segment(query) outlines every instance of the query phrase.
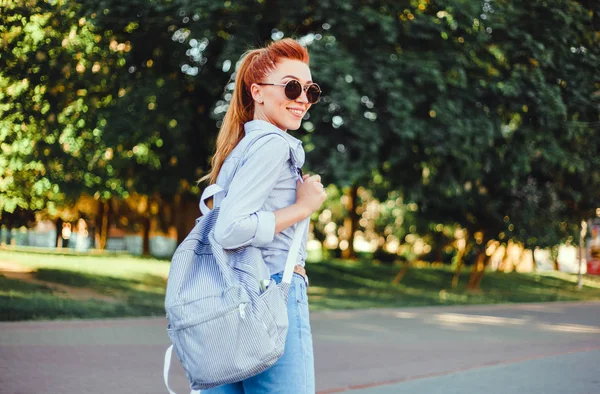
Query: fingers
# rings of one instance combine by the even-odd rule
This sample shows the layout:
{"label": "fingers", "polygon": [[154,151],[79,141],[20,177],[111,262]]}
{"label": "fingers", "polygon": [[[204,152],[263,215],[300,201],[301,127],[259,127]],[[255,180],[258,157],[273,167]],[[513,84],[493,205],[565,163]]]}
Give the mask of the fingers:
{"label": "fingers", "polygon": [[302,179],[304,181],[305,181],[309,180],[314,182],[319,183],[321,182],[321,176],[317,174],[311,176],[310,174],[303,174]]}
{"label": "fingers", "polygon": [[297,181],[298,186],[302,183],[305,183],[314,184],[319,190],[324,191],[324,186],[321,182],[321,176],[317,174],[311,176],[310,174],[303,174],[301,183],[300,180]]}
{"label": "fingers", "polygon": [[309,177],[308,180],[310,183],[314,183],[317,187],[318,189],[322,190],[324,189],[324,185],[321,182],[321,176],[316,174],[314,175]]}

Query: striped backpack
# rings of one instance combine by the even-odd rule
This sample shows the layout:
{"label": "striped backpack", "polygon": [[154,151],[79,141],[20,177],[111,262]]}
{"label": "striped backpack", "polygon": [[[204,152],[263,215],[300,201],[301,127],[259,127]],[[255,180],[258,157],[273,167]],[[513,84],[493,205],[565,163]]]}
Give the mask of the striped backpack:
{"label": "striped backpack", "polygon": [[[218,206],[210,210],[204,201],[226,189],[214,183],[203,191],[200,203],[201,217],[196,220],[196,225],[177,249],[172,259],[168,279],[165,302],[166,315],[169,322],[167,332],[172,344],[165,353],[164,372],[164,382],[170,394],[175,394],[168,385],[168,374],[173,348],[181,362],[193,392],[243,380],[266,370],[276,362],[283,353],[288,328],[287,305],[288,292],[301,241],[309,219],[298,223],[287,260],[282,281],[279,285],[270,278],[260,250],[256,247],[248,246],[232,250],[224,250],[214,239],[214,228],[219,212]],[[258,138],[275,133],[263,132],[244,137],[237,146],[244,153],[237,164],[236,171],[249,148]],[[296,168],[292,154],[288,162]]]}

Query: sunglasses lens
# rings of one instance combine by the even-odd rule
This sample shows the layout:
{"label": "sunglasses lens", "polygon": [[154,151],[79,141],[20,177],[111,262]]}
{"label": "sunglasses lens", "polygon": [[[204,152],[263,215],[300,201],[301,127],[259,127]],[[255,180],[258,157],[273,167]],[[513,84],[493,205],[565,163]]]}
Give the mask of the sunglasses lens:
{"label": "sunglasses lens", "polygon": [[310,103],[313,104],[317,103],[319,101],[321,93],[321,90],[319,86],[315,84],[311,84],[308,88],[306,94],[307,92],[307,98]]}
{"label": "sunglasses lens", "polygon": [[300,82],[299,82],[295,80],[290,80],[285,86],[285,94],[288,99],[293,100],[297,99],[301,94],[302,90],[302,86],[301,86]]}

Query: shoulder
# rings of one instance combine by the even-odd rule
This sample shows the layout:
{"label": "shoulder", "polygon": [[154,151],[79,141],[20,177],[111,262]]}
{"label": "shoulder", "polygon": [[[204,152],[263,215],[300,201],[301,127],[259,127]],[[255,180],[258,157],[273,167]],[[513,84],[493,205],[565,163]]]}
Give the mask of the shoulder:
{"label": "shoulder", "polygon": [[248,143],[248,149],[246,157],[249,157],[257,154],[266,156],[270,158],[281,157],[289,157],[290,151],[290,146],[283,136],[281,136],[276,133],[262,133],[253,137]]}

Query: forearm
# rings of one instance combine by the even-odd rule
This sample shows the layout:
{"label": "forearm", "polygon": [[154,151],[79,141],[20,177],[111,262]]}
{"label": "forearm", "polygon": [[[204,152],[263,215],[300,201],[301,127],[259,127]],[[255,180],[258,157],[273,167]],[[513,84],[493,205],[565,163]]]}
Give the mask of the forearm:
{"label": "forearm", "polygon": [[275,218],[275,233],[278,233],[291,226],[309,217],[311,213],[308,209],[298,205],[299,204],[293,204],[289,206],[278,210],[274,212]]}

